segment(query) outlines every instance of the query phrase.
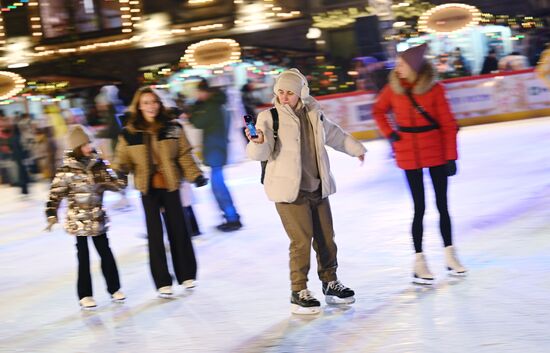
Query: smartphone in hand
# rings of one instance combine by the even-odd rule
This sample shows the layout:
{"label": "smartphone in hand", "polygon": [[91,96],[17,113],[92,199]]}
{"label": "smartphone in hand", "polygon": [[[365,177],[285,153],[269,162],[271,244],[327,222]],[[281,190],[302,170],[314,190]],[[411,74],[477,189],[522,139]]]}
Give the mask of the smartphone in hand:
{"label": "smartphone in hand", "polygon": [[255,118],[250,115],[245,115],[244,118],[245,123],[247,128],[248,128],[250,135],[252,139],[258,138],[258,135],[255,126]]}

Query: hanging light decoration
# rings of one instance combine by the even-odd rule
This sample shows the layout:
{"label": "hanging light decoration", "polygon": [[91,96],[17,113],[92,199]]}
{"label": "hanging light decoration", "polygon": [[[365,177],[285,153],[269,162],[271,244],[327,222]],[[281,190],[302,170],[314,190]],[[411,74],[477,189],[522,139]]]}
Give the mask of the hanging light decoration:
{"label": "hanging light decoration", "polygon": [[209,69],[222,67],[226,65],[240,61],[241,55],[241,51],[239,43],[232,39],[218,39],[220,38],[202,41],[191,45],[186,49],[185,54],[181,59],[180,62],[185,62],[194,68],[205,68]]}
{"label": "hanging light decoration", "polygon": [[18,74],[12,72],[6,71],[0,71],[0,100],[4,100],[12,97],[17,94],[24,89],[26,80]]}
{"label": "hanging light decoration", "polygon": [[437,33],[443,34],[458,31],[467,27],[479,24],[481,17],[481,13],[476,7],[469,5],[458,3],[449,3],[432,8],[420,16],[418,23],[418,28],[420,32]]}

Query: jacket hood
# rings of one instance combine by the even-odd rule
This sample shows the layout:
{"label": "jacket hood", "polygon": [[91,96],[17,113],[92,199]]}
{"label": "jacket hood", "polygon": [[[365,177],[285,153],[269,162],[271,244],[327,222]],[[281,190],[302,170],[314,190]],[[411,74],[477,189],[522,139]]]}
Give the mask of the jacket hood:
{"label": "jacket hood", "polygon": [[[427,62],[420,71],[418,75],[418,79],[412,90],[413,94],[423,94],[429,91],[433,86],[436,82],[436,76],[434,67],[431,63]],[[400,94],[405,94],[405,89],[402,85],[401,82],[396,73],[395,70],[392,70],[389,76],[389,84],[391,88],[395,93]]]}

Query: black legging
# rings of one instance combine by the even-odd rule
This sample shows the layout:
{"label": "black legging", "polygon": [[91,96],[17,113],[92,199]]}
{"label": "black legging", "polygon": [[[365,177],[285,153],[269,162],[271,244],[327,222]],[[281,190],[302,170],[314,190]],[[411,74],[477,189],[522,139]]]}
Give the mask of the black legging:
{"label": "black legging", "polygon": [[[120,289],[120,284],[118,272],[115,260],[109,245],[108,239],[106,234],[95,236],[91,236],[92,240],[101,259],[101,268],[107,284],[107,290],[111,295]],[[92,296],[92,283],[90,271],[90,262],[88,246],[88,236],[76,236],[77,243],[78,273],[77,288],[79,299],[89,296]]]}
{"label": "black legging", "polygon": [[[425,196],[423,178],[423,169],[417,169],[415,170],[405,170],[407,179],[414,203],[414,217],[412,225],[412,233],[415,252],[422,252],[423,226],[423,220],[425,209]],[[445,247],[452,245],[452,238],[451,223],[447,205],[447,172],[445,165],[430,167],[429,170],[434,188],[436,199],[436,204],[440,214],[440,229]]]}

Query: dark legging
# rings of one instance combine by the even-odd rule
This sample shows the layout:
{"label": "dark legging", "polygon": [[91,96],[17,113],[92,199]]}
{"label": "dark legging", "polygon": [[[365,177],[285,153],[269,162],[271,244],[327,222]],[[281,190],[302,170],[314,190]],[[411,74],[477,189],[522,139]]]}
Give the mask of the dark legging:
{"label": "dark legging", "polygon": [[[423,169],[417,169],[415,170],[405,170],[407,179],[414,203],[414,217],[412,225],[412,233],[415,252],[422,252],[423,226],[423,220],[425,209],[425,196],[423,178]],[[440,214],[440,229],[445,247],[452,245],[452,238],[451,223],[447,205],[447,172],[445,165],[430,167],[429,170],[434,188],[436,199],[436,204]]]}
{"label": "dark legging", "polygon": [[[101,268],[107,284],[107,290],[111,295],[120,289],[120,284],[118,272],[115,260],[110,248],[106,234],[95,236],[91,236],[92,240],[101,259]],[[77,242],[78,272],[77,289],[79,298],[81,299],[88,296],[92,296],[92,283],[90,271],[90,262],[88,246],[88,236],[76,236]]]}

